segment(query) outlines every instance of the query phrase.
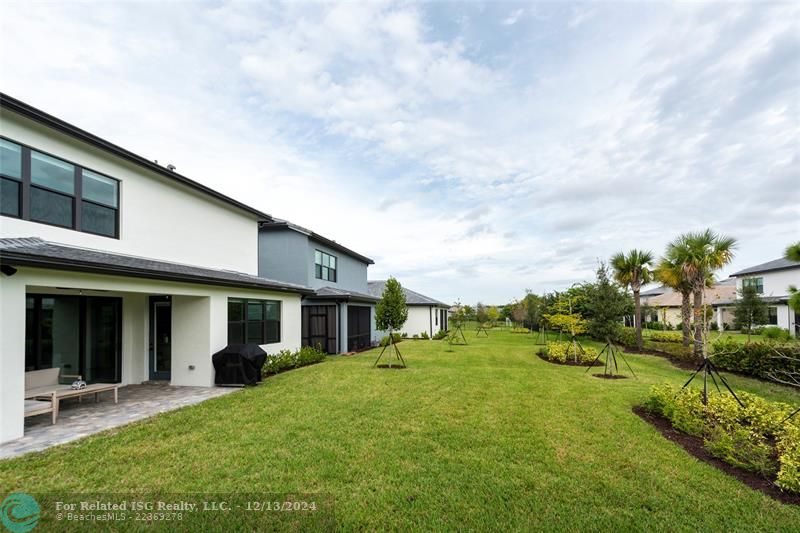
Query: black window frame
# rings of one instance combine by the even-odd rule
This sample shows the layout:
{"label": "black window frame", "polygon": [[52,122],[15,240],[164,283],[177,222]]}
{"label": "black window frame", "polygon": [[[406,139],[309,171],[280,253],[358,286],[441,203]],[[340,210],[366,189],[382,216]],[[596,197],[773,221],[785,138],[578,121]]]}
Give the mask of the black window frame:
{"label": "black window frame", "polygon": [[[21,177],[17,178],[0,173],[0,180],[12,180],[19,183],[19,215],[0,213],[0,216],[4,216],[65,229],[69,229],[93,235],[116,239],[120,239],[121,180],[80,164],[5,136],[0,136],[0,139],[21,147]],[[74,178],[73,195],[39,184],[32,183],[31,168],[31,162],[32,152],[36,152],[74,166]],[[70,198],[72,209],[70,226],[64,225],[31,218],[31,191],[34,189]],[[116,182],[116,207],[83,197],[83,174],[84,170]],[[100,232],[87,230],[82,227],[82,210],[84,202],[114,211],[114,230],[113,235]]]}
{"label": "black window frame", "polygon": [[778,326],[778,307],[774,306],[768,306],[767,311],[767,325],[773,325]]}
{"label": "black window frame", "polygon": [[763,276],[757,277],[750,277],[742,279],[742,288],[754,287],[757,294],[763,294],[764,290],[763,281]]}
{"label": "black window frame", "polygon": [[[53,368],[52,360],[46,363],[43,359],[43,326],[44,322],[43,305],[43,299],[68,298],[74,298],[78,306],[78,313],[77,320],[78,368],[74,371],[89,383],[97,382],[97,379],[87,379],[87,325],[89,313],[89,304],[94,300],[100,300],[113,303],[116,308],[115,326],[116,334],[114,341],[114,383],[122,383],[122,359],[123,331],[122,327],[123,301],[122,297],[90,296],[67,294],[37,293],[26,293],[26,336],[25,365],[26,371]],[[33,323],[29,323],[27,319],[27,299],[33,300],[32,317]],[[32,336],[30,348],[32,353],[28,353],[28,336],[29,332]]]}
{"label": "black window frame", "polygon": [[[338,283],[338,269],[339,261],[338,256],[325,252],[319,249],[315,249],[314,259],[315,269],[315,278],[318,279],[334,283]],[[325,257],[332,258],[334,261],[336,266],[332,268],[329,266],[325,265]],[[323,276],[323,269],[326,269],[329,275],[327,278]],[[317,262],[317,253],[321,254],[321,263]],[[332,274],[332,280],[331,277],[331,272]]]}
{"label": "black window frame", "polygon": [[24,155],[24,145],[1,136],[0,139],[18,146],[20,147],[20,177],[13,176],[9,174],[4,174],[0,169],[0,181],[7,181],[17,183],[17,214],[15,215],[0,212],[0,215],[15,218],[21,219],[23,214],[23,201],[22,197],[23,185],[23,179],[24,171],[23,167]]}
{"label": "black window frame", "polygon": [[[243,298],[228,298],[228,344],[237,344],[231,335],[232,328],[238,328],[242,343],[251,343],[251,333],[257,336],[256,344],[263,345],[280,343],[282,336],[281,322],[282,318],[282,302],[278,300]],[[248,316],[248,309],[252,305],[261,307],[261,320],[250,320]],[[241,316],[239,320],[231,320],[231,304],[241,305]],[[268,305],[276,305],[278,319],[268,318]]]}

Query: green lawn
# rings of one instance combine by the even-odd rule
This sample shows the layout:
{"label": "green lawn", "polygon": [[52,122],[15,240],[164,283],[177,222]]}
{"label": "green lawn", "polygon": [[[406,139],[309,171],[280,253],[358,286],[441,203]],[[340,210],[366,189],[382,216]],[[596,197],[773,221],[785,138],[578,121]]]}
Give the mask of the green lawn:
{"label": "green lawn", "polygon": [[[491,330],[489,338],[476,339],[474,330],[466,331],[469,345],[450,348],[442,341],[405,341],[399,345],[410,367],[405,370],[372,370],[376,351],[338,359],[275,376],[260,386],[44,452],[0,462],[0,497],[8,492],[180,492],[321,493],[332,497],[337,527],[346,530],[406,529],[445,530],[662,530],[765,531],[798,530],[800,508],[778,503],[688,455],[631,412],[655,382],[683,383],[688,375],[660,357],[627,356],[639,378],[608,382],[591,377],[580,368],[551,365],[535,356],[535,336]],[[773,399],[800,403],[800,395],[791,390],[732,375],[733,386]],[[242,513],[230,515],[235,525],[247,527]],[[210,527],[208,522],[191,525]]]}

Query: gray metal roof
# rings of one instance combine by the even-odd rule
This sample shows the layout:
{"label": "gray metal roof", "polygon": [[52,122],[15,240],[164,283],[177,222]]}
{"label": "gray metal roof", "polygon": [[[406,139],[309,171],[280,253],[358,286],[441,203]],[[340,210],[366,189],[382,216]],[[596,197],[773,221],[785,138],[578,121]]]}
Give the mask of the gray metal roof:
{"label": "gray metal roof", "polygon": [[288,229],[306,235],[311,239],[338,251],[346,254],[356,259],[369,265],[375,263],[372,259],[356,252],[344,246],[333,240],[327,238],[311,230],[298,225],[286,220],[274,218],[272,221],[259,223],[259,228],[265,230],[275,230]]}
{"label": "gray metal roof", "polygon": [[0,238],[0,263],[12,266],[25,266],[56,269],[163,280],[279,291],[306,294],[313,294],[312,290],[305,286],[282,282],[234,271],[213,269],[76,247],[49,242],[36,237],[29,238]]}
{"label": "gray metal roof", "polygon": [[655,288],[649,289],[645,291],[640,292],[640,296],[655,296],[663,294],[669,290],[671,290],[664,286],[660,286]]}
{"label": "gray metal roof", "polygon": [[744,269],[733,274],[730,276],[739,276],[769,271],[800,268],[800,262],[792,261],[786,258],[781,258]]}
{"label": "gray metal roof", "polygon": [[[422,306],[429,306],[450,307],[449,305],[411,290],[405,287],[402,287],[406,297],[406,305],[413,306],[417,305]],[[386,280],[381,280],[377,281],[369,281],[368,286],[370,294],[379,299],[381,298],[386,284]]]}
{"label": "gray metal roof", "polygon": [[380,297],[374,297],[373,295],[326,286],[315,291],[314,296],[310,296],[311,299],[317,298],[326,299],[358,300],[376,302]]}

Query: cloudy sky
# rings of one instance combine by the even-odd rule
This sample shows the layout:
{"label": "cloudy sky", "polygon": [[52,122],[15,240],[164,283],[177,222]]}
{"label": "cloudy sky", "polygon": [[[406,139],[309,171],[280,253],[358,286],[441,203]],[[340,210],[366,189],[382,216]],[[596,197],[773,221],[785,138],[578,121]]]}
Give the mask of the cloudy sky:
{"label": "cloudy sky", "polygon": [[271,214],[303,225],[376,259],[369,275],[377,280],[393,274],[411,288],[446,301],[502,303],[523,295],[525,289],[552,290],[592,276],[597,259],[635,246],[661,253],[667,241],[681,232],[709,227],[740,239],[736,262],[723,273],[776,258],[790,241],[800,239],[800,9],[787,3],[722,4],[412,3],[82,3],[44,4],[4,2],[0,10],[0,78],[2,90],[146,157],[175,164],[182,173]]}

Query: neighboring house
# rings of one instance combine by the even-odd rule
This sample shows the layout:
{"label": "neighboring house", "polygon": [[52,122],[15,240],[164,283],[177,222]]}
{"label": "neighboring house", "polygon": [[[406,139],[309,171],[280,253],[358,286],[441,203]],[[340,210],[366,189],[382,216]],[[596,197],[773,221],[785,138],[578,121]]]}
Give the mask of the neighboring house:
{"label": "neighboring house", "polygon": [[[791,284],[800,288],[800,263],[781,258],[741,270],[731,275],[735,279],[737,291],[741,291],[744,286],[753,286],[768,305],[768,316],[767,325],[774,325],[787,330],[792,334],[796,336],[800,335],[800,315],[789,308],[788,303],[789,296],[788,288]],[[720,306],[725,306],[731,313],[735,297],[726,302],[720,302]]]}
{"label": "neighboring house", "polygon": [[211,355],[231,342],[255,342],[270,352],[300,347],[300,298],[313,292],[305,284],[259,278],[258,223],[272,221],[272,217],[15,99],[0,94],[0,353],[3,363],[0,373],[0,443],[23,436],[25,371],[59,366],[65,374],[80,374],[89,382],[139,383],[148,380],[167,380],[174,385],[213,386]]}
{"label": "neighboring house", "polygon": [[[448,326],[450,305],[439,301],[403,287],[408,309],[408,319],[399,333],[404,333],[409,336],[420,335],[425,331],[431,338],[441,330],[447,330]],[[369,281],[369,293],[377,299],[381,299],[387,281]],[[382,336],[388,332],[380,332]]]}
{"label": "neighboring house", "polygon": [[304,346],[319,346],[329,354],[352,352],[371,347],[377,340],[375,325],[375,305],[378,299],[368,293],[367,270],[369,265],[374,264],[372,260],[312,231],[286,221],[276,219],[261,224],[259,232],[259,275],[312,288],[315,292],[304,297],[302,302],[301,341]]}
{"label": "neighboring house", "polygon": [[[663,287],[648,292],[646,301],[646,305],[650,308],[650,316],[646,316],[646,321],[662,322],[674,327],[682,323],[681,309],[682,303],[682,294],[671,289]],[[724,280],[705,290],[703,299],[704,303],[712,308],[714,314],[712,321],[718,323],[720,327],[725,323],[732,323],[733,318],[732,310],[719,305],[736,298],[736,288],[735,279]],[[690,297],[690,306],[695,301]]]}

